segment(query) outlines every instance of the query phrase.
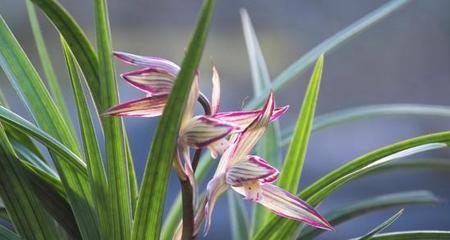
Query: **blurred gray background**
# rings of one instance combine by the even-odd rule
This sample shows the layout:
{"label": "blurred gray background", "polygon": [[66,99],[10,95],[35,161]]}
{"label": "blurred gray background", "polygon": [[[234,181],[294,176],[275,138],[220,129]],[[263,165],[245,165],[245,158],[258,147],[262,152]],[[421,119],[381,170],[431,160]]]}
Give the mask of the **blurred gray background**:
{"label": "blurred gray background", "polygon": [[[326,54],[323,80],[316,114],[363,105],[391,103],[414,103],[448,105],[450,101],[450,1],[442,0],[412,2],[335,50]],[[222,82],[222,110],[240,109],[245,99],[252,96],[251,76],[240,22],[239,9],[246,8],[252,19],[272,77],[275,76],[310,49],[325,39],[386,2],[352,0],[328,1],[218,0],[201,68],[202,73],[201,86],[203,92],[210,93],[210,67],[212,61],[219,68]],[[138,54],[164,57],[180,63],[201,4],[199,0],[170,0],[162,1],[140,0],[110,0],[109,5],[114,49]],[[426,117],[385,117],[348,124],[315,133],[310,142],[300,189],[337,167],[369,151],[407,138],[450,129],[449,119]],[[336,192],[318,208],[322,213],[334,207],[350,205],[356,201],[387,193],[410,190],[429,189],[446,201],[437,206],[418,206],[408,207],[403,215],[388,231],[423,229],[450,229],[450,177],[447,173],[421,170],[389,173],[371,176],[354,182]],[[42,74],[23,0],[0,0],[0,12],[12,29],[27,53]],[[158,119],[125,119],[139,177],[142,173],[149,147]],[[310,69],[276,94],[276,100],[281,105],[289,104],[291,108],[281,120],[282,129],[290,126],[295,122],[310,73]],[[392,215],[397,210],[391,209],[362,217],[338,226],[336,232],[321,235],[318,239],[340,239],[358,236],[365,233]],[[43,15],[39,14],[45,37],[62,86],[67,93],[66,100],[76,118],[69,82],[66,72],[57,34]],[[92,1],[75,1],[63,0],[62,3],[80,23],[94,43],[94,33]],[[226,197],[221,197],[213,217],[213,224],[207,239],[230,239],[230,232]],[[0,73],[1,87],[16,112],[30,118],[3,74]],[[119,80],[121,101],[142,97],[143,94]],[[172,202],[178,191],[178,182],[172,176],[167,204]],[[419,155],[423,158],[432,157],[450,158],[448,149]],[[117,73],[132,69],[124,64],[117,62]]]}

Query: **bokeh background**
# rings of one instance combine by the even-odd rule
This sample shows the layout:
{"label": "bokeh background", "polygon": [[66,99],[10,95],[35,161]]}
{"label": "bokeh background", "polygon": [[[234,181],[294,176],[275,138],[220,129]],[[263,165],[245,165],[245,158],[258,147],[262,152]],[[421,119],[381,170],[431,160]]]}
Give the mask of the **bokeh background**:
{"label": "bokeh background", "polygon": [[[363,105],[391,103],[413,103],[450,105],[450,1],[443,0],[428,1],[414,1],[326,55],[323,79],[317,109],[317,114]],[[210,69],[212,61],[219,68],[222,82],[222,110],[240,109],[245,100],[252,96],[251,75],[240,21],[239,8],[246,8],[252,19],[272,77],[275,76],[310,49],[336,32],[383,4],[385,1],[333,0],[288,0],[284,1],[262,0],[255,1],[237,0],[218,0],[207,45],[201,67],[201,89],[210,94]],[[201,4],[200,0],[168,0],[164,1],[146,0],[110,0],[109,5],[114,49],[145,55],[160,56],[180,63]],[[369,151],[407,138],[450,129],[449,119],[427,117],[385,117],[343,125],[315,133],[311,138],[300,189],[339,166]],[[334,207],[350,205],[358,200],[367,199],[381,194],[408,190],[429,189],[446,201],[436,206],[418,206],[408,207],[403,216],[388,230],[439,229],[450,229],[450,174],[442,172],[421,170],[381,174],[358,180],[337,191],[318,208],[322,213]],[[38,69],[42,73],[27,16],[24,0],[0,0],[0,12],[6,20]],[[142,174],[149,147],[158,119],[125,119],[139,178]],[[336,232],[323,235],[319,239],[340,239],[358,236],[365,233],[392,215],[396,210],[392,209],[361,217],[337,227]],[[276,97],[279,104],[288,104],[292,107],[281,120],[282,129],[294,124],[311,70],[280,90]],[[69,82],[66,72],[57,34],[41,13],[40,18],[45,37],[63,89],[67,92],[66,100],[76,118]],[[75,1],[61,0],[63,4],[80,23],[94,43],[94,31],[92,1],[84,0]],[[231,239],[226,197],[221,198],[214,214],[212,229],[206,239]],[[0,73],[1,90],[6,94],[15,111],[24,116],[31,118],[2,73]],[[141,93],[119,80],[121,101],[142,97]],[[167,205],[173,201],[178,191],[178,183],[172,175]],[[420,155],[419,157],[450,158],[450,153],[447,149]],[[117,61],[117,73],[131,69]]]}

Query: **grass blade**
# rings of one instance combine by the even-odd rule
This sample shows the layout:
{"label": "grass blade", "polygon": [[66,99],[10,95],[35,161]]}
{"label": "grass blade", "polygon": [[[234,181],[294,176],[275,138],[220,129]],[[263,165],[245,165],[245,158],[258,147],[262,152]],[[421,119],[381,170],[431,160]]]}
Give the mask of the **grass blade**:
{"label": "grass blade", "polygon": [[0,169],[2,173],[0,176],[0,194],[8,212],[9,216],[20,235],[27,239],[58,239],[56,232],[55,226],[47,213],[41,207],[38,200],[34,194],[26,176],[24,171],[20,168],[18,159],[14,151],[12,146],[7,138],[6,134],[2,125],[0,125]]}
{"label": "grass blade", "polygon": [[49,88],[50,93],[59,109],[61,112],[64,119],[68,124],[72,132],[75,133],[71,120],[70,115],[67,109],[62,92],[60,87],[47,50],[44,39],[42,35],[39,23],[34,6],[30,1],[26,1],[26,5],[29,19],[31,24],[31,27],[36,44],[36,46],[41,63],[43,67],[44,72]]}
{"label": "grass blade", "polygon": [[376,227],[368,233],[365,235],[357,239],[361,240],[365,240],[372,239],[372,236],[383,231],[383,230],[387,228],[395,222],[403,213],[404,209],[401,209],[401,210],[385,221]]}
{"label": "grass blade", "polygon": [[[438,204],[441,200],[431,192],[425,191],[410,191],[406,192],[394,193],[379,196],[338,208],[327,214],[325,214],[325,217],[334,227],[341,223],[351,220],[360,216],[384,209],[396,207],[400,207],[412,205],[425,204]],[[307,226],[298,239],[307,240],[313,239],[325,231]]]}
{"label": "grass blade", "polygon": [[[318,180],[305,189],[300,193],[299,197],[305,200],[313,206],[316,206],[333,192],[348,182],[375,169],[385,163],[396,159],[405,157],[420,152],[448,146],[450,142],[450,132],[441,132],[410,139],[375,150],[347,163]],[[294,221],[289,221],[279,218],[273,218],[257,235],[254,239],[269,239],[275,231],[274,229],[278,229],[284,236],[288,236],[292,235],[299,223]]]}
{"label": "grass blade", "polygon": [[1,225],[0,226],[0,239],[9,240],[19,240],[21,239],[18,235],[7,228],[5,226]]}
{"label": "grass blade", "polygon": [[[341,124],[348,123],[355,121],[371,118],[387,116],[415,116],[450,117],[450,107],[446,106],[417,104],[384,104],[380,105],[371,105],[352,108],[337,111],[320,115],[314,120],[313,131],[321,130]],[[293,127],[285,131],[282,132],[282,145],[285,145],[289,143],[293,132]]]}
{"label": "grass blade", "polygon": [[[131,234],[132,215],[131,210],[130,188],[127,157],[124,141],[124,132],[121,118],[105,117],[102,122],[104,132],[107,164],[107,176],[109,187],[110,214],[109,218],[104,220],[109,220],[109,231],[111,239],[125,240],[130,238]],[[100,111],[105,111],[110,107],[118,103],[118,93],[112,61],[112,49],[111,45],[109,23],[106,0],[95,0],[95,7],[96,31],[99,63],[98,67],[98,75],[102,77],[102,86],[100,90]]]}
{"label": "grass blade", "polygon": [[299,182],[307,149],[308,142],[311,132],[312,124],[319,91],[320,82],[322,77],[323,61],[323,55],[321,55],[317,61],[307,89],[295,128],[293,138],[290,145],[281,170],[278,185],[288,191],[293,193],[297,192]]}
{"label": "grass blade", "polygon": [[228,190],[227,194],[228,200],[228,204],[230,207],[230,209],[237,209],[237,211],[231,211],[230,213],[231,215],[235,214],[239,214],[235,216],[230,216],[230,219],[232,219],[235,221],[230,221],[232,232],[232,239],[239,240],[243,240],[248,239],[249,235],[249,231],[248,233],[249,228],[248,217],[246,213],[245,209],[242,203],[242,200],[238,198],[236,194]]}
{"label": "grass blade", "polygon": [[81,80],[78,75],[76,65],[69,48],[64,40],[60,40],[62,44],[68,72],[72,87],[75,102],[77,107],[78,117],[78,121],[80,125],[81,133],[87,168],[87,173],[94,201],[94,204],[102,236],[106,238],[108,230],[108,207],[106,203],[108,202],[107,191],[108,187],[102,159],[93,123],[90,114],[86,99],[82,89]]}
{"label": "grass blade", "polygon": [[3,107],[0,107],[0,121],[5,124],[22,133],[30,136],[35,138],[39,141],[46,147],[56,154],[62,157],[62,159],[72,166],[80,173],[84,173],[87,179],[86,170],[86,166],[84,162],[74,153],[64,145],[60,142],[50,135],[18,115]]}
{"label": "grass blade", "polygon": [[[350,39],[356,35],[392,13],[409,1],[406,0],[393,0],[383,5],[377,9],[338,32],[321,43],[302,56],[302,57],[292,64],[276,77],[273,82],[273,90],[277,91],[298,75],[302,73],[324,52],[330,52],[330,50],[334,49]],[[246,107],[251,109],[263,103],[265,97],[258,97],[249,102]],[[268,93],[271,89],[265,89],[264,93]]]}
{"label": "grass blade", "polygon": [[376,235],[371,238],[373,240],[449,240],[450,238],[450,231],[429,231],[422,230],[420,231],[413,231],[395,232],[387,233]]}
{"label": "grass blade", "polygon": [[[75,136],[73,136],[62,116],[50,96],[48,92],[31,63],[2,18],[0,20],[0,63],[8,78],[18,94],[27,105],[36,121],[42,129],[57,139],[78,156],[80,154]],[[85,173],[81,173],[75,168],[57,155],[52,155],[57,169],[69,198],[72,207],[82,234],[84,238],[89,238],[98,239],[99,236],[96,217],[92,207],[92,198]]]}
{"label": "grass blade", "polygon": [[[255,97],[258,97],[264,93],[264,89],[271,88],[270,75],[260,46],[256,34],[249,16],[245,9],[240,9],[243,31],[250,63],[254,90]],[[281,155],[280,152],[279,144],[281,140],[281,134],[278,120],[269,125],[264,135],[256,147],[257,155],[262,157],[274,166],[279,168]],[[251,232],[253,233],[265,220],[269,212],[263,207],[259,205],[254,205],[253,210],[253,214],[251,226]],[[233,223],[239,220],[237,219],[230,219],[232,226],[236,226],[236,228],[247,228],[247,225],[237,225]],[[235,213],[231,216],[241,216],[246,213],[240,212],[236,212],[240,209],[231,208],[231,211]],[[247,231],[247,229],[237,230],[240,232]]]}
{"label": "grass blade", "polygon": [[158,126],[151,149],[145,170],[139,198],[137,204],[133,229],[133,239],[159,239],[161,221],[170,168],[175,155],[176,141],[178,135],[183,109],[189,93],[190,88],[206,42],[207,34],[213,11],[214,4],[214,0],[206,0],[203,5],[199,19],[180,70],[167,102],[165,109],[170,109],[170,111],[164,111]]}
{"label": "grass blade", "polygon": [[68,12],[55,0],[29,0],[36,4],[45,14],[53,24],[66,41],[74,55],[81,69],[91,91],[97,109],[105,109],[109,106],[102,106],[100,98],[100,82],[98,72],[98,60],[94,49],[82,29]]}

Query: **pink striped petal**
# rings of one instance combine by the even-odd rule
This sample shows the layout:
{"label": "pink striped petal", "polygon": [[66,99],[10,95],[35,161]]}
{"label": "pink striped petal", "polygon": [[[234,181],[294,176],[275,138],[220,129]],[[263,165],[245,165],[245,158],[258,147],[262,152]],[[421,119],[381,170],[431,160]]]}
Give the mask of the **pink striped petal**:
{"label": "pink striped petal", "polygon": [[113,106],[101,115],[105,116],[108,115],[113,116],[136,117],[153,117],[160,116],[164,109],[167,99],[168,95],[159,95],[157,96],[153,96],[147,97],[140,99],[131,101]]}
{"label": "pink striped petal", "polygon": [[213,115],[218,112],[220,101],[220,79],[216,68],[213,66],[212,86],[212,102],[211,111]]}
{"label": "pink striped petal", "polygon": [[202,148],[223,138],[234,131],[238,130],[240,128],[237,126],[229,123],[210,117],[201,115],[193,118],[186,127],[182,130],[181,137],[182,141],[184,144],[198,148]]}
{"label": "pink striped petal", "polygon": [[235,147],[231,149],[232,153],[231,155],[232,159],[231,163],[235,163],[239,161],[244,160],[262,136],[264,133],[270,121],[274,108],[274,98],[273,93],[271,93],[265,103],[258,117],[248,126],[246,130],[240,133],[233,144]]}
{"label": "pink striped petal", "polygon": [[176,64],[171,61],[162,58],[154,57],[141,56],[129,53],[121,52],[116,51],[115,53],[114,51],[114,56],[118,58],[120,60],[128,64],[142,66],[147,67],[158,70],[164,71],[172,75],[177,75],[180,69],[180,67]]}
{"label": "pink striped petal", "polygon": [[[261,197],[256,201],[272,211],[274,213],[282,217],[294,220],[303,222],[314,227],[323,229],[331,231],[334,229],[327,220],[320,215],[317,211],[305,202],[296,196],[274,185],[270,184],[266,184],[261,186]],[[233,189],[242,195],[246,196],[246,193],[244,187],[233,187]]]}
{"label": "pink striped petal", "polygon": [[225,183],[225,179],[224,175],[220,175],[215,177],[210,181],[209,182],[207,186],[207,198],[205,208],[205,216],[206,220],[205,225],[205,235],[207,234],[210,228],[211,224],[211,218],[214,207],[216,202],[220,196],[222,194],[227,190],[229,186]]}
{"label": "pink striped petal", "polygon": [[144,91],[150,95],[154,95],[169,94],[174,83],[176,76],[168,73],[164,71],[151,68],[145,68],[139,69],[121,74],[121,77],[127,81],[130,84],[140,90]]}
{"label": "pink striped petal", "polygon": [[231,144],[229,148],[223,154],[216,170],[215,176],[225,173],[231,166],[239,161],[244,160],[251,151],[260,138],[264,133],[267,127],[270,122],[270,118],[273,112],[274,108],[274,103],[273,94],[271,93],[266,102],[262,110],[252,123],[248,124],[248,127],[244,131],[232,136],[230,140]]}
{"label": "pink striped petal", "polygon": [[195,104],[196,104],[198,98],[200,93],[199,86],[198,75],[196,75],[193,81],[186,104],[183,114],[180,130],[182,130],[186,128],[192,119],[194,115]]}
{"label": "pink striped petal", "polygon": [[[237,111],[225,112],[221,112],[214,114],[214,117],[218,118],[224,121],[230,122],[240,126],[243,129],[247,128],[249,124],[253,122],[258,116],[261,112],[261,110],[255,110],[253,111]],[[282,106],[284,107],[279,107],[275,108],[272,115],[270,119],[271,122],[276,120],[288,110],[289,106]]]}
{"label": "pink striped petal", "polygon": [[226,176],[226,180],[227,184],[234,186],[240,186],[247,181],[253,180],[257,180],[263,183],[270,183],[276,181],[279,175],[279,171],[268,163],[268,162],[258,156],[250,155],[244,160],[240,161],[235,164],[227,171]]}
{"label": "pink striped petal", "polygon": [[230,143],[227,139],[223,138],[219,139],[219,140],[212,143],[208,145],[208,149],[210,150],[211,156],[214,159],[223,154],[230,145]]}

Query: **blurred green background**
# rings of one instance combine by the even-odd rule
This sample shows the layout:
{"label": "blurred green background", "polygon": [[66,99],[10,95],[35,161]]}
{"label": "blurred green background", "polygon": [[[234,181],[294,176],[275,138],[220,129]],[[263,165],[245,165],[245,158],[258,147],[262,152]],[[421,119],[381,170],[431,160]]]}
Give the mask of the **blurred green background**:
{"label": "blurred green background", "polygon": [[[317,110],[318,114],[362,105],[392,103],[450,104],[450,1],[443,0],[412,2],[335,50],[326,54],[323,80]],[[252,19],[272,77],[276,75],[310,49],[330,36],[381,5],[387,1],[329,0],[316,1],[229,0],[218,1],[201,67],[201,87],[203,92],[210,93],[211,63],[215,64],[220,72],[222,84],[222,110],[238,110],[252,94],[250,70],[240,21],[239,8],[246,8]],[[113,45],[114,49],[138,54],[164,57],[180,63],[201,4],[201,0],[168,0],[164,1],[146,0],[109,0]],[[386,117],[343,125],[316,133],[311,139],[301,185],[306,186],[316,179],[348,161],[369,151],[411,137],[450,129],[450,120],[441,118]],[[326,212],[328,208],[346,205],[381,194],[407,190],[429,189],[445,200],[450,199],[450,175],[444,172],[422,171],[405,171],[372,176],[352,183],[337,192],[319,207],[319,212]],[[436,207],[419,206],[407,208],[403,216],[388,229],[393,230],[434,229],[450,229],[450,205],[445,201]],[[31,59],[42,73],[26,13],[24,0],[0,0],[0,11]],[[137,173],[141,175],[153,133],[158,119],[126,119],[126,125],[136,163]],[[277,104],[291,106],[289,111],[281,120],[282,129],[291,126],[296,119],[310,72],[309,70],[276,94]],[[76,120],[69,82],[66,72],[57,33],[40,12],[42,28],[62,87],[67,93],[66,99]],[[337,227],[337,232],[322,235],[319,239],[339,239],[353,237],[363,234],[393,214],[395,210],[389,210],[359,218]],[[74,1],[62,0],[63,4],[80,23],[94,43],[93,2],[86,0]],[[222,197],[215,212],[212,229],[206,239],[230,239],[230,233],[226,197]],[[1,90],[6,94],[15,111],[29,118],[28,114],[2,73],[0,73]],[[119,79],[121,101],[137,98],[143,95]],[[448,149],[420,155],[420,158],[436,157],[450,158]],[[178,190],[178,182],[172,177],[168,203],[172,202]],[[132,69],[117,61],[117,73]]]}

